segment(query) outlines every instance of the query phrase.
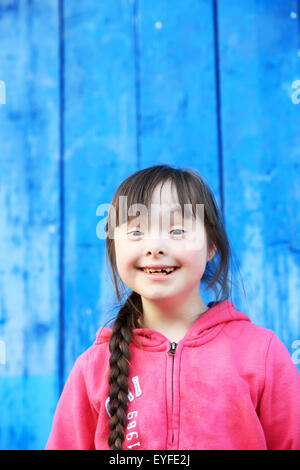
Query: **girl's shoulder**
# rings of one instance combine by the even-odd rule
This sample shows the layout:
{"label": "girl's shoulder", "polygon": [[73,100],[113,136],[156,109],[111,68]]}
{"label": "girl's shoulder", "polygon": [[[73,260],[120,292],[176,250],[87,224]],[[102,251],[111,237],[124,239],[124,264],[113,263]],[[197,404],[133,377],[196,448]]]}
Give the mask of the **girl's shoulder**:
{"label": "girl's shoulder", "polygon": [[104,364],[105,359],[109,358],[110,353],[109,350],[109,341],[112,331],[111,329],[102,327],[97,331],[94,342],[78,356],[75,362],[76,367],[84,369],[92,365],[93,362],[97,362],[97,367],[99,367],[99,364]]}
{"label": "girl's shoulder", "polygon": [[253,361],[256,356],[257,363],[263,362],[264,363],[274,361],[274,363],[289,363],[293,362],[287,346],[279,336],[271,329],[257,324],[250,321],[243,321],[229,322],[227,323],[224,329],[224,333],[227,339],[238,353],[240,359],[246,362],[249,360]]}

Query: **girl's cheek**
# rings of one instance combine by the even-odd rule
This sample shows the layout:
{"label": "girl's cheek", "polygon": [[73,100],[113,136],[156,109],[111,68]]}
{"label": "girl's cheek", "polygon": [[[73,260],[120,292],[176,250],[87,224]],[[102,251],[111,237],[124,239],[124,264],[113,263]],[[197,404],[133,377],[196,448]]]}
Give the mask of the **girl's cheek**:
{"label": "girl's cheek", "polygon": [[138,257],[134,250],[133,251],[132,247],[128,247],[125,243],[123,247],[119,245],[118,249],[116,249],[116,260],[119,272],[121,272],[125,274],[131,269],[135,268],[138,262]]}
{"label": "girl's cheek", "polygon": [[116,262],[119,273],[121,274],[125,273],[127,268],[126,267],[128,264],[127,256],[126,255],[128,252],[122,245],[120,242],[117,247],[116,245]]}

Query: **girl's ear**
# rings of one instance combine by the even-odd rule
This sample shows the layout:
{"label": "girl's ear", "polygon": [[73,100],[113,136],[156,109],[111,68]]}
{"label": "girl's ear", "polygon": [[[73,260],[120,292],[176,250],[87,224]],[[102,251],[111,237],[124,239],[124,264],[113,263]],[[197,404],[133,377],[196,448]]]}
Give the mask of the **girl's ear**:
{"label": "girl's ear", "polygon": [[217,250],[214,244],[212,244],[212,248],[208,251],[207,260],[208,263],[214,256]]}

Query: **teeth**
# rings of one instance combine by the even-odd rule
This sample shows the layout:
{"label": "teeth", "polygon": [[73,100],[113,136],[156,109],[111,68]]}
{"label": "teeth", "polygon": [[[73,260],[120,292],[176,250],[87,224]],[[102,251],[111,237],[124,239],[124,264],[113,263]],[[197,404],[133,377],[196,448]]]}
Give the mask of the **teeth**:
{"label": "teeth", "polygon": [[164,268],[163,270],[161,269],[145,268],[144,267],[143,271],[149,273],[154,273],[156,272],[161,273],[165,271],[169,273],[175,270],[175,268]]}

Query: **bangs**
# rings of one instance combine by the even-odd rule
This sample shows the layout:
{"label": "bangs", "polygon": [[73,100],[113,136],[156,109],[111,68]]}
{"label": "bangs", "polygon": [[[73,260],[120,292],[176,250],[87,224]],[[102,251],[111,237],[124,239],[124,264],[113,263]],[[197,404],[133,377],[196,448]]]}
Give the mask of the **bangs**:
{"label": "bangs", "polygon": [[[188,172],[184,172],[173,169],[171,172],[169,168],[167,172],[160,172],[159,174],[144,172],[144,174],[135,174],[123,182],[118,189],[112,202],[115,210],[116,219],[115,222],[117,226],[129,221],[138,216],[139,211],[138,204],[148,209],[146,210],[151,210],[151,203],[154,191],[157,186],[161,184],[160,193],[160,202],[161,200],[161,192],[165,183],[171,182],[171,189],[175,188],[175,193],[177,193],[176,207],[181,212],[181,216],[195,219],[200,216],[201,211],[198,205],[205,204],[205,194],[202,190],[202,182],[192,177]],[[135,205],[136,210],[134,215],[128,215],[128,209]]]}

